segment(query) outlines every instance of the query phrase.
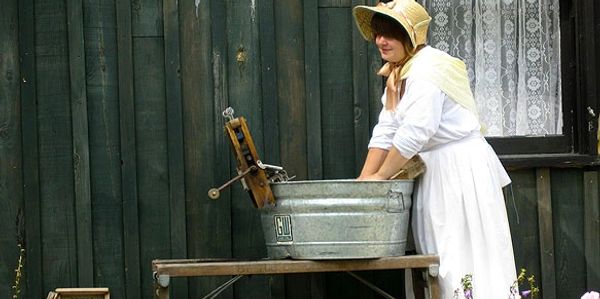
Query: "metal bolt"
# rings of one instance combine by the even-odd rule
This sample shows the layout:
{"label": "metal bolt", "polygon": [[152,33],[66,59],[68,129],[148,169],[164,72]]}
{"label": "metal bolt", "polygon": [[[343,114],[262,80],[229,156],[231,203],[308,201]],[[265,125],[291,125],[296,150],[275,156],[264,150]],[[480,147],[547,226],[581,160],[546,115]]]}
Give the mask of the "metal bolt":
{"label": "metal bolt", "polygon": [[433,277],[437,277],[439,273],[439,265],[430,265],[428,271],[429,271],[429,275]]}
{"label": "metal bolt", "polygon": [[595,114],[593,109],[589,106],[588,105],[587,110],[590,116],[595,117]]}

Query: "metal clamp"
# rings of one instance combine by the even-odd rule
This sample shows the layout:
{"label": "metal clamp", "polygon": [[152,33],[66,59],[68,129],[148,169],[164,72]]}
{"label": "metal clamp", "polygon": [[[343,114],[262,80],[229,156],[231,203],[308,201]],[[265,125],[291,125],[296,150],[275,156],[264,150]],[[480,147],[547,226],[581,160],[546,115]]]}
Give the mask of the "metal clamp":
{"label": "metal clamp", "polygon": [[261,161],[262,160],[257,160],[256,163],[256,165],[260,168],[264,170],[268,169],[277,170],[283,170],[283,167],[274,165],[266,164]]}
{"label": "metal clamp", "polygon": [[170,282],[170,277],[169,275],[159,274],[156,271],[153,273],[154,279],[159,286],[163,288],[167,288],[169,286]]}
{"label": "metal clamp", "polygon": [[437,277],[439,274],[439,265],[437,264],[433,264],[428,267],[428,272],[431,277]]}
{"label": "metal clamp", "polygon": [[232,107],[228,107],[222,112],[222,116],[227,119],[229,120],[227,121],[232,121],[234,118],[234,109]]}

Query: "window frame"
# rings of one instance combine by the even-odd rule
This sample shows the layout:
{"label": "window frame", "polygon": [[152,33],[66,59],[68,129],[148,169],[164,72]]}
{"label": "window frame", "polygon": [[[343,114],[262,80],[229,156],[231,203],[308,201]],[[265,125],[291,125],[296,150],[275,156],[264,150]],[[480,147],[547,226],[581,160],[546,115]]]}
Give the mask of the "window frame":
{"label": "window frame", "polygon": [[600,45],[599,39],[595,33],[600,29],[600,5],[594,5],[594,0],[560,0],[561,78],[563,117],[563,135],[536,136],[485,137],[500,157],[504,165],[510,168],[529,167],[543,167],[564,166],[577,167],[593,165],[599,165],[597,143],[598,116],[600,112],[598,108],[598,70],[600,60],[595,50],[595,44]]}

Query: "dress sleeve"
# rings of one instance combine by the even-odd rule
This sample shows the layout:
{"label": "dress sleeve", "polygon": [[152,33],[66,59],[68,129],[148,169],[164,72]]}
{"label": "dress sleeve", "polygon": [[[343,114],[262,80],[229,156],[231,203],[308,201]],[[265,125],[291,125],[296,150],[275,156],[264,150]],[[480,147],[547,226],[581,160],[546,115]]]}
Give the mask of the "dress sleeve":
{"label": "dress sleeve", "polygon": [[[396,132],[398,128],[398,125],[394,118],[394,112],[387,110],[386,111],[385,104],[379,115],[378,121],[373,130],[373,133],[369,143],[368,148],[379,148],[383,149],[388,150],[392,147],[392,141]],[[385,91],[382,97],[382,103],[386,98],[386,94]]]}
{"label": "dress sleeve", "polygon": [[443,104],[445,99],[445,95],[438,87],[427,81],[420,79],[411,80],[409,77],[406,86],[406,93],[403,97],[399,105],[401,112],[399,126],[393,137],[392,143],[405,158],[409,159],[416,155],[438,130],[441,119]]}

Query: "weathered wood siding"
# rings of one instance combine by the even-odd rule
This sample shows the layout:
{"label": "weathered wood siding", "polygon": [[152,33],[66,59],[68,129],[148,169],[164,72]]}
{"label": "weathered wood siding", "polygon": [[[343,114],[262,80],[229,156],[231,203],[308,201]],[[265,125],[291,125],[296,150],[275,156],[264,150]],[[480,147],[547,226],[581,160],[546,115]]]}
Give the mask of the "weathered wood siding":
{"label": "weathered wood siding", "polygon": [[25,231],[23,213],[23,165],[21,139],[25,137],[22,133],[21,122],[22,111],[21,104],[19,54],[19,30],[18,22],[19,18],[17,1],[11,1],[7,3],[3,2],[0,12],[0,208],[0,227],[2,231],[0,235],[0,296],[8,297],[12,292],[19,255],[19,249],[18,244],[24,245],[24,236]]}
{"label": "weathered wood siding", "polygon": [[[20,244],[25,247],[25,267],[20,287],[22,298],[42,298],[56,287],[109,287],[113,298],[150,298],[152,290],[151,260],[158,258],[210,258],[259,259],[267,256],[257,212],[238,183],[223,192],[219,201],[208,200],[206,191],[227,181],[236,172],[220,113],[229,105],[246,117],[263,162],[282,166],[297,179],[355,178],[363,162],[369,135],[379,111],[383,80],[374,74],[381,63],[375,48],[363,41],[353,24],[350,7],[367,1],[349,0],[224,0],[2,0],[0,7],[0,224],[0,298],[12,296]],[[505,190],[517,264],[535,274],[545,298],[577,298],[587,289],[600,289],[599,169],[543,169],[511,170],[513,184]],[[223,298],[376,298],[372,292],[343,273],[248,277],[224,293]],[[173,279],[173,298],[199,298],[226,281],[227,277]],[[367,277],[396,296],[402,297],[402,272],[388,271],[365,273]]]}

